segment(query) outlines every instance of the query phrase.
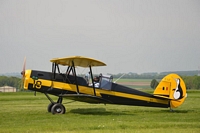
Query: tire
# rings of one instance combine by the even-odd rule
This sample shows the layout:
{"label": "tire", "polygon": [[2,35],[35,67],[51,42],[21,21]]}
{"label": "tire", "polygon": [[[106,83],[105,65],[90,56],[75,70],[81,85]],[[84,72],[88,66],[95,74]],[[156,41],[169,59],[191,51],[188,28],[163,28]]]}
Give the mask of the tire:
{"label": "tire", "polygon": [[53,105],[51,109],[52,114],[65,114],[66,109],[65,108],[62,104],[58,103],[57,103]]}
{"label": "tire", "polygon": [[47,108],[47,111],[50,112],[51,112],[51,110],[53,106],[55,103],[50,103]]}

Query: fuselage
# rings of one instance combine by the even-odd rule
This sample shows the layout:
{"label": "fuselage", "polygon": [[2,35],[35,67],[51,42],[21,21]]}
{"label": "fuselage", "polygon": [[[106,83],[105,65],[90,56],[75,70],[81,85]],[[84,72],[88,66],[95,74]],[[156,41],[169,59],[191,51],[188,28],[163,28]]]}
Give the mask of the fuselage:
{"label": "fuselage", "polygon": [[[89,86],[86,81],[83,77],[64,74],[33,70],[26,70],[25,75],[25,79],[24,88],[30,90],[53,95],[58,96],[62,96],[70,94],[78,94],[76,95],[82,94],[90,96],[94,96],[98,98],[104,99],[102,102],[100,99],[99,103],[108,103],[113,104],[128,105],[139,106],[160,107],[167,108],[171,105],[169,105],[169,100],[161,97],[157,97],[151,94],[150,94],[143,92],[118,84],[111,82],[105,83],[105,87],[103,85],[98,88],[94,88],[94,86]],[[80,101],[89,102],[90,104],[90,100],[83,100],[79,98],[74,99]]]}

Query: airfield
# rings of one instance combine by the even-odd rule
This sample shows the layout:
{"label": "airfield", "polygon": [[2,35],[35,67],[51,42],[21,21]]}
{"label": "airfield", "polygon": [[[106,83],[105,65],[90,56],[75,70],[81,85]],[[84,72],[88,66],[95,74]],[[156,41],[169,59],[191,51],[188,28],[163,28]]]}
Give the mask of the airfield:
{"label": "airfield", "polygon": [[[0,94],[0,133],[24,132],[25,133],[49,133],[53,132],[62,133],[89,133],[87,132],[98,133],[106,132],[113,133],[131,133],[129,132],[138,133],[153,133],[157,132],[164,133],[168,133],[170,132],[175,133],[179,132],[184,133],[200,133],[200,90],[188,90],[188,96],[184,103],[178,108],[177,108],[172,112],[165,108],[159,108],[143,107],[133,106],[117,105],[91,104],[79,102],[72,102],[66,99],[65,98],[63,102],[66,108],[66,113],[61,115],[53,115],[47,112],[47,105],[49,104],[49,100],[41,93],[37,93],[37,96],[34,96],[34,92],[1,93]],[[152,89],[144,89],[143,91],[150,93],[154,93]],[[125,85],[128,81],[121,81],[124,82]],[[139,85],[134,83],[132,86]],[[52,98],[56,100],[58,98],[54,97]],[[143,84],[144,87],[147,84]]]}

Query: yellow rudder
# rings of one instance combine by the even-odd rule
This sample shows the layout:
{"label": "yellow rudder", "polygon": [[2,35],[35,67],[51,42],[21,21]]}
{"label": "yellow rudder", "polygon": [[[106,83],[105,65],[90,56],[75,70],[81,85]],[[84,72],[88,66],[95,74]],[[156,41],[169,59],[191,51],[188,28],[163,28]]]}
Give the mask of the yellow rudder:
{"label": "yellow rudder", "polygon": [[154,92],[155,97],[156,96],[160,96],[166,98],[170,100],[170,106],[171,108],[175,108],[181,105],[184,101],[187,96],[185,83],[184,82],[180,76],[176,74],[170,74],[166,76],[165,76],[160,82],[156,88]]}

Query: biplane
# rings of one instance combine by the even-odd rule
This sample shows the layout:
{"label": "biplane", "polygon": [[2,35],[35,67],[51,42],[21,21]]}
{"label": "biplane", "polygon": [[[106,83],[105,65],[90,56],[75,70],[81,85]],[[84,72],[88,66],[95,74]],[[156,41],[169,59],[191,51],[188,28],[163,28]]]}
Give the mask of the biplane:
{"label": "biplane", "polygon": [[[47,111],[53,114],[64,114],[66,111],[65,106],[62,104],[63,98],[84,102],[91,103],[96,103],[124,105],[141,106],[155,107],[168,108],[172,109],[177,107],[181,105],[184,101],[187,96],[186,91],[186,87],[184,82],[181,77],[176,74],[170,74],[164,77],[160,82],[156,88],[153,94],[151,94],[144,92],[115,83],[113,79],[112,75],[98,74],[98,86],[95,85],[94,78],[92,70],[93,67],[106,66],[104,62],[91,58],[80,56],[69,56],[71,57],[59,58],[55,58],[51,60],[52,64],[52,71],[50,72],[34,70],[27,70],[26,71],[24,67],[22,73],[24,80],[24,89],[42,93],[49,99],[50,103],[47,108]],[[90,85],[83,76],[79,76],[76,71],[77,67],[89,68],[90,76]],[[66,72],[61,74],[60,70],[60,66],[66,67]],[[53,101],[50,95],[53,95],[58,97],[57,101]]]}

